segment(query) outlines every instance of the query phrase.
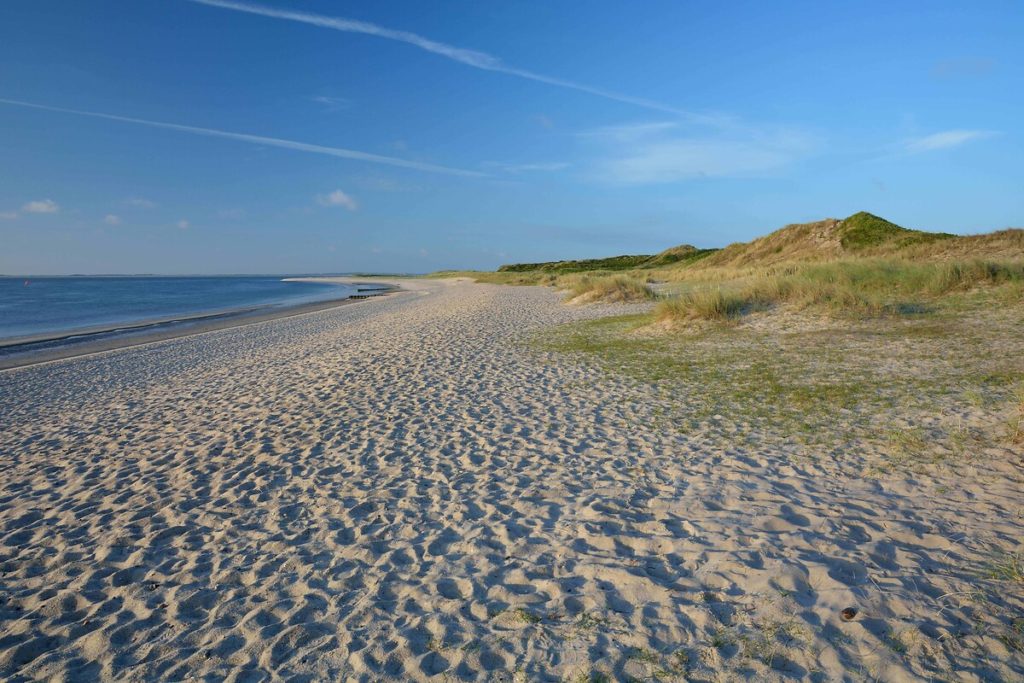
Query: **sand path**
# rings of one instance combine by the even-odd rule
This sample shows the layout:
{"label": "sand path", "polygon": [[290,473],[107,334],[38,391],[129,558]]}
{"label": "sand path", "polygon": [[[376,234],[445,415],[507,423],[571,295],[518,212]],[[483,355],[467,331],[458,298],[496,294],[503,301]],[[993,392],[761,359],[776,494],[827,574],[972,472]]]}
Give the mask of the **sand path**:
{"label": "sand path", "polygon": [[[1024,673],[1024,658],[994,632],[977,634],[976,606],[946,595],[970,585],[984,548],[1013,546],[1024,529],[1020,483],[994,478],[984,486],[939,496],[910,478],[862,481],[844,477],[841,466],[798,462],[768,447],[725,449],[657,427],[657,397],[570,359],[527,349],[519,341],[544,326],[608,313],[608,308],[563,306],[549,290],[424,281],[411,292],[341,308],[0,373],[0,677],[18,681],[54,677],[72,680],[559,680],[603,672],[611,677],[716,680],[728,669],[753,679],[1010,680]],[[852,623],[841,622],[838,611],[853,604],[861,611]],[[1021,610],[1021,598],[1010,596],[1000,609]]]}

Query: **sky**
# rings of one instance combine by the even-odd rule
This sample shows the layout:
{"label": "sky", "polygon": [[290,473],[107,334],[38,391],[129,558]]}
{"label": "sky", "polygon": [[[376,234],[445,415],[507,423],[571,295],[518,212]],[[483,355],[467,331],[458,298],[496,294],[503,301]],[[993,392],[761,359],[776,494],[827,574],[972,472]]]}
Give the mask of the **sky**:
{"label": "sky", "polygon": [[5,0],[0,6],[0,274],[425,272],[445,268],[493,268],[502,263],[654,252],[683,242],[707,248],[750,239],[787,224],[868,211],[908,227],[967,234],[1024,225],[1024,12],[1020,2],[675,2],[544,2],[280,0]]}

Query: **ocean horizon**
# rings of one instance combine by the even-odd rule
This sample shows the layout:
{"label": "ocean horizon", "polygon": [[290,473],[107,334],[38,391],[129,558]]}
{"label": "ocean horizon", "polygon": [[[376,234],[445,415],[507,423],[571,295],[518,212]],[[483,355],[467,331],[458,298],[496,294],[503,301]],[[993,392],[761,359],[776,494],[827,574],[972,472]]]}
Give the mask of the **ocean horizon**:
{"label": "ocean horizon", "polygon": [[245,310],[289,306],[348,298],[357,291],[355,286],[337,283],[300,281],[292,279],[303,275],[177,275],[69,275],[65,276],[0,276],[0,342],[48,338],[221,314]]}

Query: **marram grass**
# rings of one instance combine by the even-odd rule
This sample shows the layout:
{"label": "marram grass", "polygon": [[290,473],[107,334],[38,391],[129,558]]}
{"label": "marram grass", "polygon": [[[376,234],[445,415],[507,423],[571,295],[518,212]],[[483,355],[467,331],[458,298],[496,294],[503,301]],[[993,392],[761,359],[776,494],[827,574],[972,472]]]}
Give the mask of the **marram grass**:
{"label": "marram grass", "polygon": [[724,320],[783,304],[799,309],[816,309],[827,313],[873,316],[913,314],[925,311],[945,297],[982,288],[997,288],[1012,301],[1024,298],[1024,263],[984,261],[914,263],[894,260],[860,260],[784,266],[755,272],[747,270],[736,272],[736,278],[718,277],[713,287],[697,282],[676,296],[668,298],[658,305],[657,314],[661,320]]}

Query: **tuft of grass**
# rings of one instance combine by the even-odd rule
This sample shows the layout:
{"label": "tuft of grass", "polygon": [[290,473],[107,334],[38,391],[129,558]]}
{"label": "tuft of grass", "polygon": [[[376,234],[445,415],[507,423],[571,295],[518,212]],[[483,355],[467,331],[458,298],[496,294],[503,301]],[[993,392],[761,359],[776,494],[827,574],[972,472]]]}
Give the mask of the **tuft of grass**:
{"label": "tuft of grass", "polygon": [[738,641],[738,637],[734,630],[723,627],[718,627],[711,636],[711,645],[715,648],[720,650],[735,645]]}
{"label": "tuft of grass", "polygon": [[534,624],[539,623],[542,619],[540,616],[524,608],[520,608],[513,609],[512,613],[516,619],[528,624]]}
{"label": "tuft of grass", "polygon": [[676,298],[668,299],[659,303],[655,311],[658,320],[726,320],[739,317],[751,303],[741,295],[725,292],[719,287],[715,289],[690,291]]}
{"label": "tuft of grass", "polygon": [[888,434],[889,445],[901,455],[908,456],[915,456],[921,454],[927,447],[927,443],[924,432],[920,427],[915,428],[897,429],[890,430]]}
{"label": "tuft of grass", "polygon": [[601,618],[595,617],[588,613],[581,613],[575,625],[577,630],[584,631],[595,629],[607,623],[607,620]]}
{"label": "tuft of grass", "polygon": [[570,284],[570,293],[572,298],[585,297],[591,301],[618,302],[635,302],[653,299],[655,295],[645,281],[630,276],[619,275],[607,277],[582,276]]}
{"label": "tuft of grass", "polygon": [[1024,553],[1007,553],[995,559],[990,566],[988,571],[989,577],[994,580],[1008,583],[1012,583],[1024,586]]}

